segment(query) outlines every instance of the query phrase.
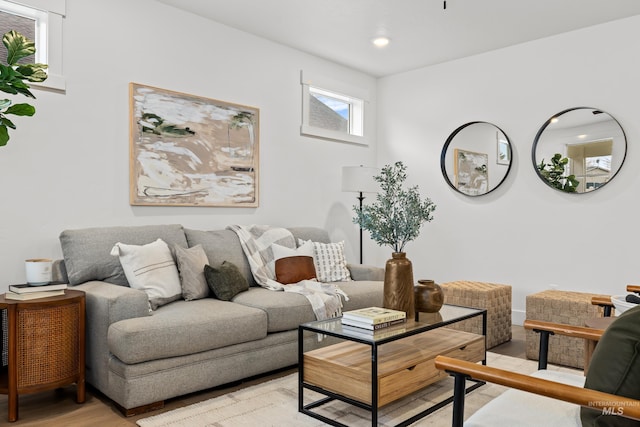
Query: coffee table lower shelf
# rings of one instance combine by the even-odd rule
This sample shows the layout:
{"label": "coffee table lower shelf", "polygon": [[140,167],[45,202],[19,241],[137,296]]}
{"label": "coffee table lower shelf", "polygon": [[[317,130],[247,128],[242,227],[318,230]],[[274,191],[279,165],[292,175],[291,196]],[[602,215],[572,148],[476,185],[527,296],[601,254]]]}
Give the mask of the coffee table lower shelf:
{"label": "coffee table lower shelf", "polygon": [[[335,400],[339,400],[366,410],[372,413],[372,426],[377,425],[379,408],[409,395],[449,376],[435,368],[434,360],[437,355],[445,355],[468,361],[477,362],[486,361],[485,336],[443,328],[439,328],[380,345],[371,345],[348,341],[303,353],[299,382],[299,411],[334,426],[344,426],[344,424],[326,417],[312,410]],[[451,396],[411,417],[396,425],[406,426],[454,401],[453,389]],[[312,390],[326,397],[305,405],[303,398],[304,389]],[[482,380],[476,382],[465,389],[467,393],[483,385]]]}

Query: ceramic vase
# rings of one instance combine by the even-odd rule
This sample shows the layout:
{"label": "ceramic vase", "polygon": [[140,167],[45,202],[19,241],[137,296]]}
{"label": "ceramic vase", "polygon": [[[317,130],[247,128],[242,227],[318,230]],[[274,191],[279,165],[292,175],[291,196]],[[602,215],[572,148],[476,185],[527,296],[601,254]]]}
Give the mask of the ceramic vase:
{"label": "ceramic vase", "polygon": [[391,259],[386,262],[385,271],[384,288],[383,307],[406,312],[408,317],[413,317],[415,312],[414,297],[414,286],[412,264],[410,260],[406,258],[406,253],[402,252],[394,252]]}
{"label": "ceramic vase", "polygon": [[414,287],[415,299],[415,305],[416,311],[430,313],[438,312],[441,308],[444,302],[444,294],[440,286],[432,280],[418,280],[418,284]]}

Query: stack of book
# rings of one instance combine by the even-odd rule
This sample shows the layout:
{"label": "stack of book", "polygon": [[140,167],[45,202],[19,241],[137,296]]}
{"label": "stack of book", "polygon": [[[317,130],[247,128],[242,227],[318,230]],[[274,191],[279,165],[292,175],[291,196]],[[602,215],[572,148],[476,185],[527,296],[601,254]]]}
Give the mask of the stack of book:
{"label": "stack of book", "polygon": [[47,285],[35,286],[27,284],[10,285],[9,290],[5,295],[5,299],[18,300],[29,300],[49,297],[61,295],[64,295],[67,284],[65,283],[51,283]]}
{"label": "stack of book", "polygon": [[369,307],[361,309],[348,311],[344,312],[341,322],[343,326],[363,329],[375,331],[406,322],[406,312],[378,307]]}

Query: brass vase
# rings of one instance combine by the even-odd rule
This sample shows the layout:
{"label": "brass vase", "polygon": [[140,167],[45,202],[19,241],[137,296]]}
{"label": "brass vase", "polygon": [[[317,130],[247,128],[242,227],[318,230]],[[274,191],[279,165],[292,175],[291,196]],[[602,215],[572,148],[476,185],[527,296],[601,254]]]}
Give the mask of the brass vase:
{"label": "brass vase", "polygon": [[435,313],[440,310],[444,302],[444,294],[440,286],[432,280],[418,280],[418,284],[414,287],[415,297],[415,301],[416,311],[430,313]]}
{"label": "brass vase", "polygon": [[415,312],[414,297],[414,286],[412,264],[410,260],[406,258],[406,253],[402,252],[394,252],[391,259],[386,262],[385,271],[384,288],[383,307],[406,312],[408,317],[413,317]]}

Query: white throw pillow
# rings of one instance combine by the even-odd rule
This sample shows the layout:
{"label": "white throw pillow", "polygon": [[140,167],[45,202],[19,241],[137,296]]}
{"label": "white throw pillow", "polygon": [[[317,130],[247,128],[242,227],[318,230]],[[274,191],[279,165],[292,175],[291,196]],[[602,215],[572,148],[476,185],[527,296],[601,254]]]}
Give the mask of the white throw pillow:
{"label": "white throw pillow", "polygon": [[168,246],[163,240],[159,239],[154,242],[141,246],[116,243],[112,250],[111,255],[118,256],[128,282],[132,288],[143,290],[147,293],[151,307],[154,311],[158,307],[181,298],[182,291],[180,283],[179,273]]}
{"label": "white throw pillow", "polygon": [[280,245],[275,243],[271,245],[271,247],[273,254],[273,262],[268,263],[268,267],[274,278],[275,278],[275,262],[279,259],[294,256],[309,256],[314,257],[314,249],[313,244],[310,240],[305,242],[301,242],[301,246],[297,248],[291,248]]}
{"label": "white throw pillow", "polygon": [[344,255],[344,241],[336,243],[328,243],[312,242],[314,250],[313,256],[318,282],[326,282],[350,281],[351,277],[347,265],[346,259]]}

